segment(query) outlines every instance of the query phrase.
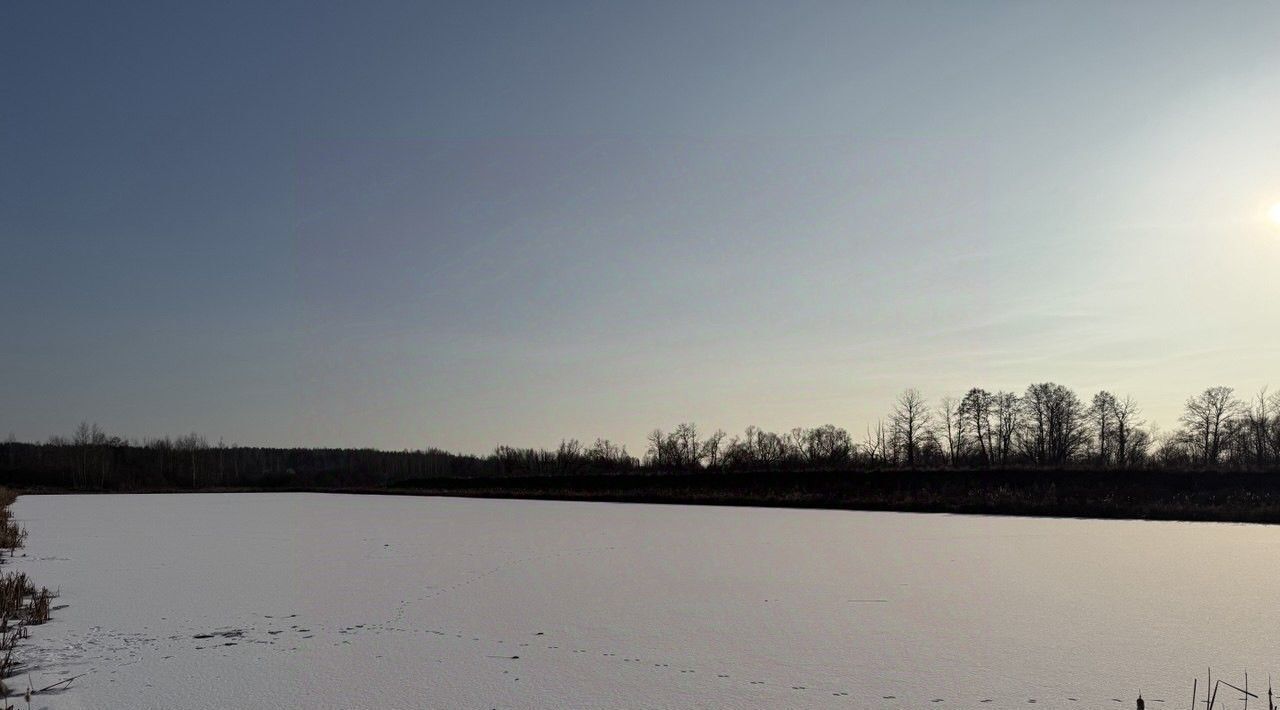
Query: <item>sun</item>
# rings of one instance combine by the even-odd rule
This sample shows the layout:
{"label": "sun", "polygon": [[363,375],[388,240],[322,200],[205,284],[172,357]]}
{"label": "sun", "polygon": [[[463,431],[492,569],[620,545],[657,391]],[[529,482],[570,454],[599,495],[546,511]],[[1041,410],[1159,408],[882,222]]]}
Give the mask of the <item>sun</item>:
{"label": "sun", "polygon": [[1268,212],[1268,217],[1273,226],[1280,227],[1280,202],[1272,205]]}

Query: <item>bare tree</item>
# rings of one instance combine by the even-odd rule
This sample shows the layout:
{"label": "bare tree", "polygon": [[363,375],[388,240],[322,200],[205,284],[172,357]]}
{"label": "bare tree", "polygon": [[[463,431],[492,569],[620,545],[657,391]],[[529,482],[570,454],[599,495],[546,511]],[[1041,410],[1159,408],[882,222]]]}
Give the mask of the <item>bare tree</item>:
{"label": "bare tree", "polygon": [[994,420],[991,428],[993,432],[993,452],[1000,465],[1008,465],[1012,455],[1014,438],[1021,426],[1022,410],[1021,402],[1018,396],[1011,392],[1000,391],[993,396],[992,401]]}
{"label": "bare tree", "polygon": [[1208,467],[1218,464],[1223,448],[1224,436],[1230,429],[1230,422],[1239,413],[1241,405],[1235,397],[1233,388],[1222,386],[1208,388],[1200,394],[1187,400],[1181,420],[1185,426],[1190,441],[1195,448],[1201,462]]}
{"label": "bare tree", "polygon": [[[98,480],[105,480],[110,463],[110,452],[106,449],[113,441],[98,424],[82,421],[75,430],[71,442],[76,449],[76,467],[73,481],[76,487],[86,487],[90,485],[91,466],[99,469]],[[120,443],[120,439],[116,438],[114,443]]]}
{"label": "bare tree", "polygon": [[1067,387],[1053,383],[1042,383],[1029,386],[1023,398],[1024,407],[1027,423],[1023,430],[1023,449],[1027,456],[1037,463],[1059,465],[1071,460],[1087,442],[1086,418],[1084,408],[1076,394]]}
{"label": "bare tree", "polygon": [[1150,444],[1150,436],[1139,428],[1144,424],[1139,418],[1140,410],[1132,397],[1126,396],[1123,400],[1115,399],[1112,403],[1112,416],[1115,435],[1115,453],[1117,464],[1123,467],[1132,465]]}
{"label": "bare tree", "polygon": [[787,460],[791,452],[791,448],[788,443],[785,436],[776,433],[761,430],[756,433],[756,445],[758,460],[770,466],[776,466],[784,464]]}
{"label": "bare tree", "polygon": [[625,447],[603,438],[597,438],[592,446],[586,450],[585,455],[590,461],[602,467],[630,467],[632,461]]}
{"label": "bare tree", "polygon": [[654,430],[646,437],[649,444],[646,456],[650,462],[660,467],[684,469],[698,467],[702,458],[703,444],[698,438],[697,426],[691,423],[681,423],[671,433],[665,434],[659,429]]}
{"label": "bare tree", "polygon": [[1249,453],[1257,466],[1265,466],[1270,458],[1270,434],[1273,416],[1272,404],[1273,398],[1268,396],[1265,386],[1250,403],[1245,415]]}
{"label": "bare tree", "polygon": [[678,425],[672,436],[675,438],[679,464],[684,467],[693,468],[699,465],[701,457],[701,444],[696,425],[692,423],[683,423]]}
{"label": "bare tree", "polygon": [[722,443],[727,435],[723,430],[718,429],[702,442],[700,454],[702,459],[706,461],[706,465],[711,468],[718,468],[722,462]]}
{"label": "bare tree", "polygon": [[978,388],[972,388],[964,397],[961,403],[960,408],[963,418],[967,420],[972,429],[979,451],[982,463],[990,464],[992,460],[991,430],[990,419],[992,404],[992,395],[984,389]]}
{"label": "bare tree", "polygon": [[904,391],[898,398],[891,420],[895,436],[901,441],[908,467],[915,468],[918,451],[931,422],[931,415],[925,399],[918,390],[912,388]]}
{"label": "bare tree", "polygon": [[1097,438],[1097,449],[1099,465],[1106,467],[1110,461],[1108,448],[1115,429],[1114,422],[1117,401],[1115,396],[1107,391],[1103,390],[1094,395],[1089,411],[1089,416]]}
{"label": "bare tree", "polygon": [[209,448],[207,439],[195,431],[187,435],[178,437],[173,441],[174,450],[188,453],[190,458],[190,475],[192,488],[198,488],[199,454]]}
{"label": "bare tree", "polygon": [[886,436],[884,424],[882,420],[878,420],[874,430],[868,427],[866,436],[866,440],[863,445],[869,458],[872,463],[885,462],[888,460],[888,455],[889,443]]}
{"label": "bare tree", "polygon": [[793,427],[786,437],[786,441],[789,451],[790,457],[798,460],[812,462],[807,450],[807,430],[803,427]]}
{"label": "bare tree", "polygon": [[942,399],[938,407],[936,420],[938,423],[939,437],[945,445],[948,463],[953,466],[957,465],[964,452],[967,442],[967,429],[960,403],[954,397],[948,396]]}
{"label": "bare tree", "polygon": [[654,465],[661,467],[671,465],[666,444],[667,440],[666,434],[660,429],[654,428],[647,436],[648,448],[646,454],[646,459]]}
{"label": "bare tree", "polygon": [[829,424],[818,427],[793,430],[792,436],[800,441],[799,450],[799,457],[808,464],[826,466],[844,464],[848,462],[854,453],[854,445],[848,432],[842,428]]}

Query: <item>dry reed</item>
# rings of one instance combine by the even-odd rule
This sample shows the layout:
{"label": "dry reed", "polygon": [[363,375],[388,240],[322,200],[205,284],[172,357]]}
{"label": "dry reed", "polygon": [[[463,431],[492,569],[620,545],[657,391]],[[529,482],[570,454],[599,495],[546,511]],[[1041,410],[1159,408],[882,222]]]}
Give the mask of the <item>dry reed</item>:
{"label": "dry reed", "polygon": [[[21,640],[28,637],[28,626],[44,623],[50,619],[52,600],[55,596],[47,587],[37,587],[24,572],[0,572],[0,697],[9,697],[13,694],[4,682],[21,670],[14,651]],[[4,563],[3,550],[8,550],[10,558],[24,544],[27,533],[13,518],[10,507],[17,497],[16,492],[0,487],[0,563]],[[24,696],[29,706],[31,695],[35,693],[29,683]],[[0,710],[9,710],[14,706],[4,701],[0,706]]]}

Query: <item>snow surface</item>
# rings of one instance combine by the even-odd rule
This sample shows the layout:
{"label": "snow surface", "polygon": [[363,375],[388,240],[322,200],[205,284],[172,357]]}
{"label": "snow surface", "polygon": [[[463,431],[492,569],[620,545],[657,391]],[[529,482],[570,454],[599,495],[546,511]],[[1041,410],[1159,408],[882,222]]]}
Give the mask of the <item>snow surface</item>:
{"label": "snow surface", "polygon": [[1261,526],[999,518],[854,512],[286,493],[253,494],[22,496],[14,511],[30,532],[25,556],[11,564],[61,592],[54,622],[38,627],[22,648],[36,688],[84,672],[66,692],[36,697],[35,708],[654,708],[942,707],[1130,707],[1140,688],[1152,709],[1186,705],[1193,675],[1212,664],[1238,682],[1248,668],[1253,686],[1265,683],[1276,619],[1273,574],[1280,557],[1280,529]]}

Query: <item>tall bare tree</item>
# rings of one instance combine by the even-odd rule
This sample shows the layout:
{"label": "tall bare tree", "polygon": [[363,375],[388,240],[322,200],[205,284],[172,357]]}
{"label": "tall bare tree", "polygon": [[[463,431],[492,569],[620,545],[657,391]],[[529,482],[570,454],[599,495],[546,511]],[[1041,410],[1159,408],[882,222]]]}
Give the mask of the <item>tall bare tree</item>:
{"label": "tall bare tree", "polygon": [[1140,410],[1132,397],[1127,396],[1123,399],[1115,399],[1112,404],[1112,416],[1115,434],[1115,454],[1118,465],[1122,467],[1129,466],[1136,462],[1138,453],[1145,448],[1144,442],[1148,440],[1147,434],[1139,429],[1144,423],[1139,419]]}
{"label": "tall bare tree", "polygon": [[1021,426],[1022,412],[1021,399],[1013,392],[999,391],[992,398],[993,421],[991,426],[994,436],[991,437],[993,442],[993,454],[1001,466],[1008,465],[1012,457],[1014,438]]}
{"label": "tall bare tree", "polygon": [[702,442],[701,449],[701,457],[705,461],[707,466],[711,468],[718,468],[722,462],[722,443],[727,435],[723,430],[717,429]]}
{"label": "tall bare tree", "polygon": [[1087,442],[1085,410],[1077,395],[1067,387],[1052,382],[1029,385],[1023,399],[1028,424],[1024,427],[1023,450],[1035,463],[1060,465],[1072,459]]}
{"label": "tall bare tree", "polygon": [[967,442],[967,431],[966,422],[959,402],[954,397],[948,396],[942,399],[937,410],[935,421],[939,430],[939,438],[945,446],[948,463],[953,466],[957,465],[963,455]]}
{"label": "tall bare tree", "polygon": [[883,421],[878,419],[874,431],[869,427],[867,428],[866,439],[863,446],[871,463],[879,463],[888,461],[888,454],[889,444]]}
{"label": "tall bare tree", "polygon": [[1208,388],[1201,393],[1187,400],[1181,420],[1185,426],[1190,440],[1203,464],[1211,467],[1218,463],[1222,453],[1225,435],[1230,431],[1231,422],[1239,413],[1242,404],[1235,397],[1233,388],[1222,386]]}
{"label": "tall bare tree", "polygon": [[1089,410],[1089,417],[1096,436],[1097,444],[1098,464],[1104,467],[1110,464],[1110,443],[1115,434],[1114,418],[1117,401],[1115,396],[1110,392],[1103,390],[1094,395]]}
{"label": "tall bare tree", "polygon": [[895,436],[901,441],[907,465],[914,468],[917,462],[917,455],[931,421],[931,415],[926,400],[918,390],[911,388],[904,391],[898,398],[892,417],[892,424]]}
{"label": "tall bare tree", "polygon": [[978,449],[982,464],[990,464],[992,460],[992,441],[990,419],[992,407],[992,395],[984,389],[978,388],[972,388],[962,399],[960,407],[963,416],[971,427]]}
{"label": "tall bare tree", "polygon": [[1272,402],[1273,398],[1268,396],[1265,386],[1248,405],[1245,415],[1249,453],[1256,466],[1265,466],[1271,458],[1270,435],[1274,414],[1272,408]]}

